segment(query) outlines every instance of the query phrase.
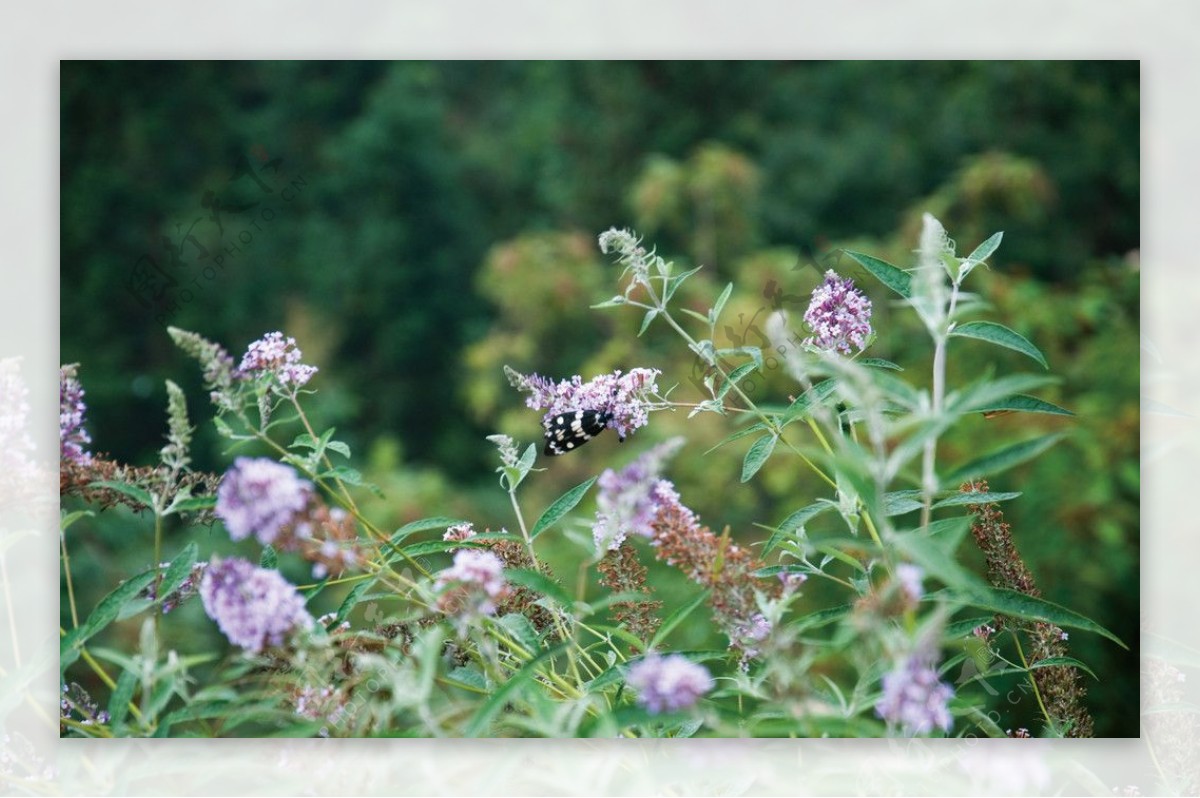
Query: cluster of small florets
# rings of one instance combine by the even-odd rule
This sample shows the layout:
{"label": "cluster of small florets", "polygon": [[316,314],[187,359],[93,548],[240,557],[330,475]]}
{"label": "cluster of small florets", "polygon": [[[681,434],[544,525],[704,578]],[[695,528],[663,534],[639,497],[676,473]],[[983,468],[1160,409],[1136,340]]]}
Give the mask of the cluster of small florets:
{"label": "cluster of small florets", "polygon": [[865,348],[872,333],[870,321],[872,308],[870,300],[860,291],[854,287],[854,281],[849,278],[842,279],[833,270],[827,270],[824,282],[813,291],[810,304],[803,319],[813,334],[804,343],[826,351],[836,351],[849,356],[852,346],[861,351]]}
{"label": "cluster of small florets", "polygon": [[650,449],[620,471],[607,469],[598,477],[597,514],[592,528],[597,551],[615,551],[629,534],[650,538],[653,534],[652,523],[663,501],[678,501],[678,496],[670,482],[659,478],[664,462],[682,446],[682,438],[675,438]]}
{"label": "cluster of small florets", "polygon": [[279,383],[285,387],[300,387],[306,384],[317,371],[317,367],[301,364],[302,354],[293,337],[285,337],[281,332],[276,331],[267,334],[262,338],[250,344],[237,370],[238,375],[244,378],[254,378],[268,374],[278,379]]}
{"label": "cluster of small florets", "polygon": [[37,464],[33,457],[35,446],[29,431],[29,390],[21,374],[19,357],[0,358],[0,508],[10,506],[27,508],[46,505],[40,497],[44,472]]}
{"label": "cluster of small florets", "polygon": [[905,735],[912,736],[931,732],[937,727],[948,733],[953,722],[947,704],[954,694],[952,687],[940,680],[937,670],[930,664],[929,657],[922,655],[911,655],[905,659],[892,671],[884,675],[882,681],[883,693],[876,705],[876,713],[885,720],[899,727]]}
{"label": "cluster of small florets", "polygon": [[663,657],[653,653],[629,667],[625,682],[638,692],[637,701],[652,713],[672,712],[687,709],[695,705],[699,698],[713,688],[714,683],[707,669],[681,655],[673,654]]}
{"label": "cluster of small florets", "polygon": [[76,721],[80,726],[102,725],[109,724],[110,716],[108,712],[100,709],[98,704],[85,689],[73,682],[69,685],[63,684],[61,689],[60,708],[60,728],[66,726],[65,721]]}
{"label": "cluster of small florets", "polygon": [[624,374],[620,370],[597,376],[585,383],[579,375],[557,382],[535,374],[523,375],[511,369],[505,368],[511,383],[520,390],[530,392],[525,404],[532,409],[544,410],[544,420],[566,412],[589,410],[610,414],[608,425],[623,439],[633,431],[647,424],[650,406],[649,398],[658,392],[656,379],[661,373],[658,369],[636,368]]}
{"label": "cluster of small florets", "polygon": [[[187,576],[178,586],[165,596],[161,604],[161,610],[164,616],[197,594],[199,590],[199,585],[208,563],[195,563]],[[140,596],[152,601],[157,598],[157,585],[153,582],[141,592]],[[160,563],[160,569],[166,569],[170,563]]]}
{"label": "cluster of small florets", "polygon": [[472,522],[463,522],[462,523],[450,526],[443,535],[443,540],[449,542],[461,542],[469,539],[477,535]]}
{"label": "cluster of small florets", "polygon": [[225,475],[218,489],[216,513],[224,522],[233,540],[242,540],[253,534],[263,546],[272,544],[285,526],[289,525],[306,508],[313,489],[311,483],[299,477],[293,468],[266,458],[239,457]]}
{"label": "cluster of small florets", "polygon": [[265,646],[281,646],[290,634],[299,629],[311,629],[313,622],[302,597],[277,571],[260,568],[241,558],[231,558],[224,560],[216,560],[204,571],[199,591],[206,612],[231,642],[252,653],[259,653]]}
{"label": "cluster of small florets", "polygon": [[617,254],[618,262],[624,265],[625,269],[622,276],[626,273],[632,273],[632,278],[625,293],[626,298],[637,285],[649,285],[651,261],[661,263],[661,259],[649,253],[640,245],[640,241],[631,230],[611,228],[598,236],[598,245],[603,254]]}
{"label": "cluster of small florets", "polygon": [[305,685],[300,688],[294,695],[294,710],[297,715],[312,720],[320,720],[325,724],[317,731],[320,737],[330,737],[330,728],[344,719],[347,715],[349,696],[343,691],[327,685],[319,687]]}
{"label": "cluster of small florets", "polygon": [[77,365],[69,365],[60,367],[60,449],[61,459],[83,465],[90,462],[91,456],[85,447],[91,443],[91,439],[84,426],[84,415],[87,408],[84,399],[85,392],[76,375]]}
{"label": "cluster of small florets", "polygon": [[924,594],[922,582],[924,573],[920,567],[907,563],[902,563],[896,567],[895,576],[902,596],[907,604],[911,607],[915,607],[920,601]]}
{"label": "cluster of small florets", "polygon": [[492,552],[473,549],[461,549],[455,552],[453,565],[438,573],[434,583],[434,590],[439,593],[438,606],[445,614],[458,616],[489,615],[496,613],[497,602],[507,594],[507,585],[503,576],[504,565],[500,558]]}

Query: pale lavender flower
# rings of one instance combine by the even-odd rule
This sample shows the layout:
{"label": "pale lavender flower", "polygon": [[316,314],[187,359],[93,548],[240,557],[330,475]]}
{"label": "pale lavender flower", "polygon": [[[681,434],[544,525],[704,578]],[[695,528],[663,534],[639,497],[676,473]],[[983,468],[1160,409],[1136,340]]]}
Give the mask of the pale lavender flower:
{"label": "pale lavender flower", "polygon": [[598,479],[597,513],[593,528],[593,535],[598,551],[616,550],[629,534],[652,538],[653,534],[652,524],[659,510],[659,497],[674,492],[669,482],[660,488],[658,477],[666,460],[678,450],[683,442],[683,438],[674,438],[650,449],[620,471],[606,469]]}
{"label": "pale lavender flower", "polygon": [[84,447],[91,443],[91,438],[83,426],[86,407],[84,400],[85,393],[76,375],[76,364],[60,367],[60,453],[62,459],[85,465],[91,461],[91,456]]}
{"label": "pale lavender flower", "polygon": [[20,358],[11,357],[0,359],[0,512],[9,507],[41,511],[48,506],[42,489],[45,473],[34,459],[35,444],[30,434],[29,414],[30,410],[28,386],[22,376]]}
{"label": "pale lavender flower", "polygon": [[714,683],[709,671],[701,665],[692,662],[682,655],[672,654],[665,657],[652,653],[630,667],[625,680],[628,685],[638,691],[638,702],[652,713],[673,712],[692,707],[702,695],[713,689]]}
{"label": "pale lavender flower", "polygon": [[939,679],[939,675],[924,656],[914,655],[909,657],[892,671],[884,675],[882,681],[883,693],[876,705],[876,713],[885,720],[900,727],[903,733],[908,736],[928,733],[939,727],[947,733],[953,722],[947,704],[954,694],[952,687]]}
{"label": "pale lavender flower", "polygon": [[896,566],[895,574],[902,593],[908,602],[914,604],[918,603],[924,594],[922,583],[924,572],[920,567],[906,563]]}
{"label": "pale lavender flower", "polygon": [[462,542],[477,535],[472,522],[464,522],[448,527],[443,536],[444,541]]}
{"label": "pale lavender flower", "polygon": [[307,383],[317,371],[317,367],[301,364],[302,354],[292,337],[285,338],[281,332],[276,331],[267,334],[262,338],[250,344],[238,368],[238,374],[244,378],[251,378],[264,374],[270,374],[276,376],[282,385],[300,387]]}
{"label": "pale lavender flower", "polygon": [[526,400],[527,407],[545,411],[543,419],[578,410],[590,410],[611,414],[607,427],[615,430],[622,441],[630,432],[648,424],[649,396],[657,392],[656,377],[662,373],[659,369],[635,368],[626,374],[618,370],[610,374],[599,375],[585,383],[579,375],[557,383],[536,374],[524,375],[506,367],[506,371],[513,386],[531,394]]}
{"label": "pale lavender flower", "polygon": [[496,600],[504,596],[507,591],[507,586],[503,576],[503,563],[497,555],[491,552],[472,549],[460,549],[455,554],[452,566],[439,572],[435,580],[434,590],[443,593],[438,607],[449,614],[493,614],[496,610]]}
{"label": "pale lavender flower", "polygon": [[206,612],[231,642],[252,653],[259,653],[264,647],[282,645],[289,634],[298,629],[310,629],[314,621],[305,608],[304,598],[277,571],[260,568],[241,558],[231,558],[224,560],[215,560],[205,571],[200,583],[200,595]]}
{"label": "pale lavender flower", "polygon": [[307,507],[313,484],[300,478],[293,468],[266,458],[239,457],[223,477],[217,492],[216,514],[224,521],[232,539],[241,540],[253,534],[264,546],[272,543],[282,529]]}
{"label": "pale lavender flower", "polygon": [[810,304],[803,319],[814,335],[804,340],[806,344],[825,350],[851,355],[851,346],[863,351],[872,332],[870,321],[872,308],[870,300],[854,287],[854,281],[849,278],[842,279],[832,270],[827,270],[824,282],[813,291]]}
{"label": "pale lavender flower", "polygon": [[744,667],[750,659],[757,657],[760,653],[759,645],[768,638],[773,628],[771,622],[761,613],[756,613],[748,619],[738,623],[729,631],[730,646],[739,649],[742,655],[741,663]]}

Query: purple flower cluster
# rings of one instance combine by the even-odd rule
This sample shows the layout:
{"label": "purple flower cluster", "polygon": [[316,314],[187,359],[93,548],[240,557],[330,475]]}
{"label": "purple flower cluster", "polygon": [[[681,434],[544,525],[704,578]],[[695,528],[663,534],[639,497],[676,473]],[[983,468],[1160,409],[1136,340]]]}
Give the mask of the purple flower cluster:
{"label": "purple flower cluster", "polygon": [[84,447],[91,443],[91,438],[83,427],[84,415],[87,409],[84,400],[84,391],[76,376],[75,365],[60,367],[60,454],[62,459],[85,465],[91,461],[91,456]]}
{"label": "purple flower cluster", "polygon": [[526,402],[528,407],[545,411],[544,418],[578,410],[591,410],[610,413],[612,417],[607,427],[615,430],[622,439],[648,422],[649,396],[658,392],[656,379],[661,373],[658,369],[635,368],[626,374],[618,370],[610,374],[600,375],[584,383],[579,375],[555,383],[550,379],[534,374],[526,376],[508,369],[509,376],[515,388],[531,393]]}
{"label": "purple flower cluster", "polygon": [[761,613],[756,613],[748,619],[734,625],[729,634],[731,647],[739,649],[742,655],[741,663],[744,667],[750,659],[756,657],[761,653],[759,645],[768,638],[773,628],[771,622]]}
{"label": "purple flower cluster", "polygon": [[598,479],[597,513],[593,528],[593,535],[598,551],[616,550],[630,533],[649,538],[653,537],[652,523],[657,515],[660,503],[672,499],[678,503],[678,496],[670,482],[659,478],[664,462],[679,449],[683,442],[683,438],[674,438],[650,449],[620,471],[606,469]]}
{"label": "purple flower cluster", "polygon": [[833,270],[827,270],[824,282],[813,291],[810,304],[803,319],[814,335],[804,340],[805,344],[829,351],[836,351],[847,355],[851,354],[851,345],[862,351],[866,346],[867,340],[872,333],[870,321],[872,309],[870,300],[854,287],[854,281],[849,278],[842,279]]}
{"label": "purple flower cluster", "polygon": [[439,607],[446,613],[460,615],[479,614],[490,615],[496,612],[496,600],[504,596],[508,590],[503,575],[503,563],[497,555],[491,552],[472,549],[460,549],[455,553],[452,567],[440,571],[435,580],[434,589],[442,593]]}
{"label": "purple flower cluster", "polygon": [[947,704],[954,694],[952,687],[940,680],[937,672],[925,656],[915,655],[909,657],[894,670],[884,675],[882,680],[883,694],[876,706],[876,713],[890,723],[898,725],[907,736],[929,733],[937,727],[948,733],[953,723]]}
{"label": "purple flower cluster", "polygon": [[217,492],[216,514],[224,521],[232,539],[241,541],[252,534],[264,545],[272,543],[283,528],[305,509],[312,493],[312,484],[299,477],[293,468],[266,458],[239,457],[223,477]]}
{"label": "purple flower cluster", "polygon": [[264,374],[270,374],[276,377],[282,385],[300,387],[307,383],[317,371],[317,367],[301,364],[302,354],[292,337],[284,337],[281,332],[276,331],[267,334],[262,338],[250,344],[238,368],[238,376],[245,378],[251,378]]}
{"label": "purple flower cluster", "polygon": [[462,542],[477,535],[472,522],[464,522],[448,527],[443,536],[443,540],[449,542]]}
{"label": "purple flower cluster", "polygon": [[715,686],[708,670],[701,665],[692,662],[682,655],[672,654],[665,657],[652,653],[629,668],[626,679],[628,685],[638,691],[638,702],[652,713],[672,712],[692,707],[702,695],[708,692]]}
{"label": "purple flower cluster", "polygon": [[922,583],[924,572],[920,567],[906,563],[896,566],[895,575],[902,594],[908,603],[916,605],[924,595]]}
{"label": "purple flower cluster", "polygon": [[205,571],[200,584],[200,594],[206,612],[231,642],[252,653],[258,653],[266,646],[282,645],[286,637],[296,629],[310,629],[314,621],[306,609],[304,600],[292,585],[285,580],[279,572],[260,568],[241,558],[231,558],[224,560],[215,560]]}

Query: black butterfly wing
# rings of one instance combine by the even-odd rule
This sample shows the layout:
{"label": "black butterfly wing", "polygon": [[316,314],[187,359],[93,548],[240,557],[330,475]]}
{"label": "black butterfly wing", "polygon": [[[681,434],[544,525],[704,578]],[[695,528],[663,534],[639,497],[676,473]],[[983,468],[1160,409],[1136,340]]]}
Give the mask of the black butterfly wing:
{"label": "black butterfly wing", "polygon": [[544,419],[543,424],[545,431],[544,455],[562,455],[583,445],[604,430],[612,417],[608,412],[592,410],[577,410],[559,413]]}

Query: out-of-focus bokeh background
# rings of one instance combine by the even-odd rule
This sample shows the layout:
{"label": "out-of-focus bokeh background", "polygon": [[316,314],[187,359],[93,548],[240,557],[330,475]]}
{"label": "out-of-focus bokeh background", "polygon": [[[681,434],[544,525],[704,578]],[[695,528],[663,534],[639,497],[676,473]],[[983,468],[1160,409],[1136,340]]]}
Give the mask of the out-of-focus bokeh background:
{"label": "out-of-focus bokeh background", "polygon": [[[1045,596],[1091,617],[1134,646],[1128,653],[1095,636],[1072,635],[1072,652],[1102,677],[1088,686],[1098,736],[1137,735],[1138,544],[1139,70],[1137,62],[868,63],[63,62],[61,75],[61,360],[80,363],[95,450],[134,464],[152,463],[165,433],[165,378],[185,386],[197,426],[196,467],[219,471],[231,460],[213,433],[196,366],[172,345],[164,325],[194,330],[238,353],[268,330],[285,330],[320,370],[309,405],[318,425],[333,426],[386,497],[366,504],[382,528],[429,515],[457,515],[494,528],[513,524],[507,497],[496,488],[490,433],[505,432],[525,442],[540,437],[539,418],[505,382],[502,365],[558,377],[640,366],[660,367],[676,401],[697,401],[699,369],[670,330],[656,327],[637,339],[640,314],[587,307],[615,293],[617,272],[598,252],[594,237],[609,226],[631,226],[680,267],[705,266],[680,299],[703,311],[730,279],[736,284],[717,345],[763,344],[763,322],[778,307],[800,314],[825,268],[856,274],[837,248],[864,250],[907,267],[924,210],[940,218],[964,254],[997,229],[1006,234],[990,270],[975,270],[968,285],[994,306],[990,315],[1038,344],[1063,383],[1038,395],[1076,412],[1074,419],[1028,415],[969,420],[953,430],[939,454],[948,462],[1047,431],[1070,430],[1069,438],[1032,463],[1003,475],[992,487],[1026,492],[1004,509]],[[554,460],[521,487],[530,514],[601,468],[623,465],[652,442],[683,433],[690,441],[668,470],[686,501],[716,528],[728,524],[747,542],[821,494],[821,486],[788,458],[773,459],[750,487],[736,487],[747,440],[701,457],[735,422],[709,415],[688,420],[664,412],[622,446],[604,435],[579,454]],[[72,526],[72,566],[79,603],[87,607],[149,559],[150,522],[113,510]],[[866,281],[880,338],[870,354],[898,362],[919,383],[931,352],[915,322]],[[951,385],[985,373],[1025,371],[1033,365],[1017,354],[957,339],[950,358]],[[182,652],[217,645],[218,634],[194,603],[163,631]],[[782,401],[796,387],[775,367],[749,387],[757,401]],[[547,535],[547,559],[566,574],[583,553],[566,535]],[[660,569],[651,578],[669,598],[692,590],[676,573]],[[685,647],[719,640],[700,623],[676,633]],[[1036,709],[1025,700],[1001,724],[1035,726]],[[201,532],[204,551],[234,550],[217,528]],[[167,556],[197,533],[176,529]],[[297,563],[281,563],[298,582],[306,577]],[[839,600],[814,586],[813,603]]]}

